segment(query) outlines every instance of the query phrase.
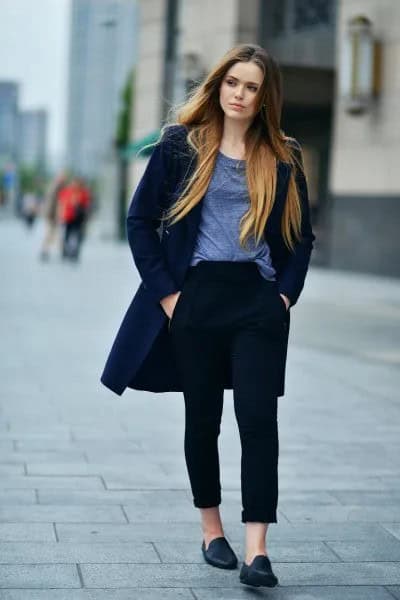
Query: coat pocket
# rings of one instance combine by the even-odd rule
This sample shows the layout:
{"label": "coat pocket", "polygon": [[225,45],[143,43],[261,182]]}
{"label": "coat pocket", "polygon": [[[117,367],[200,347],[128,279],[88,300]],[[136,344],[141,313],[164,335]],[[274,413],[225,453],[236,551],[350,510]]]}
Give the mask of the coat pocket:
{"label": "coat pocket", "polygon": [[169,318],[168,327],[168,331],[171,331],[171,327],[176,315],[178,309],[181,304],[182,300],[182,297],[184,293],[184,289],[182,289],[180,295],[179,295],[172,314],[170,320]]}

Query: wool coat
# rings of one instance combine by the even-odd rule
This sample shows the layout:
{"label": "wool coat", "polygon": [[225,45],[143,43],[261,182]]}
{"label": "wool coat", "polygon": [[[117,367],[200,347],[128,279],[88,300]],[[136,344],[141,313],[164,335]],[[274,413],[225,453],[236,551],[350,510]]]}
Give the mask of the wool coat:
{"label": "wool coat", "polygon": [[[126,312],[111,348],[101,378],[100,382],[120,396],[127,387],[154,392],[182,391],[174,358],[168,326],[169,320],[160,303],[163,297],[181,290],[194,248],[201,215],[202,201],[189,211],[186,216],[173,225],[160,220],[166,210],[176,201],[196,167],[196,151],[186,142],[187,128],[183,125],[173,125],[167,128],[161,140],[154,148],[143,175],[134,192],[127,214],[127,234],[135,265],[141,278],[141,282]],[[264,235],[270,249],[272,263],[275,270],[279,292],[290,298],[291,308],[295,305],[303,288],[315,237],[312,231],[306,179],[302,171],[283,161],[277,161],[277,183],[273,207],[266,223]],[[292,252],[286,247],[281,231],[281,219],[287,195],[290,174],[292,168],[296,168],[296,184],[299,191],[302,212],[301,225],[301,238]],[[280,397],[284,392],[286,355],[290,321],[290,308],[286,315],[286,342],[280,380]],[[225,389],[232,389],[232,376],[229,367],[224,375]],[[301,161],[301,148],[293,137],[288,139]]]}

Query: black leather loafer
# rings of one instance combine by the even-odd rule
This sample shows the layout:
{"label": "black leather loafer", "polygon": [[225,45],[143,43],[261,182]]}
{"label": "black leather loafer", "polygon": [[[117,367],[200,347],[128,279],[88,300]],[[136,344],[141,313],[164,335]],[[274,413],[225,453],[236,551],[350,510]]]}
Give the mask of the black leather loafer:
{"label": "black leather loafer", "polygon": [[249,566],[244,561],[241,569],[239,578],[241,583],[256,587],[264,586],[269,587],[274,587],[278,584],[278,580],[272,570],[270,561],[267,555],[257,555]]}
{"label": "black leather loafer", "polygon": [[224,569],[236,569],[238,562],[236,556],[225,537],[219,537],[212,540],[209,545],[206,551],[204,539],[201,547],[204,558],[207,563],[213,566]]}

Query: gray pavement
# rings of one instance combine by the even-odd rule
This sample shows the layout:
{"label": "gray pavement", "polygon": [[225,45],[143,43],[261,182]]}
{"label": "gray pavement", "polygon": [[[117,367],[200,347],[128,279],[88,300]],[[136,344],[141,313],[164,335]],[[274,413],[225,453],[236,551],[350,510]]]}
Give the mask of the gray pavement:
{"label": "gray pavement", "polygon": [[[280,448],[280,490],[278,523],[270,526],[267,546],[281,585],[272,591],[247,589],[238,580],[238,572],[225,572],[205,564],[200,551],[201,529],[197,510],[193,507],[183,454],[184,413],[181,394],[157,394],[129,391],[119,398],[100,385],[99,378],[110,344],[139,281],[127,246],[99,240],[94,224],[79,265],[62,264],[57,256],[44,265],[37,260],[42,224],[28,233],[20,222],[0,219],[0,342],[0,600],[235,600],[258,597],[279,600],[400,600],[400,397],[400,281],[311,268],[300,303],[293,309],[287,372],[287,392],[279,404]],[[244,526],[240,521],[240,443],[232,405],[232,392],[227,391],[225,399],[220,446],[223,493],[222,513],[226,535],[242,560],[244,548]]]}

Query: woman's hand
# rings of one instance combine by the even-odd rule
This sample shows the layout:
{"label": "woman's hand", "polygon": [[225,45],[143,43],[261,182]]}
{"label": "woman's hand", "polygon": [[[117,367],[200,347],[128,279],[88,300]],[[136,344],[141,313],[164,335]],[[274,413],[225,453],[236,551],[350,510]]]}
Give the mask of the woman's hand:
{"label": "woman's hand", "polygon": [[286,309],[287,311],[290,305],[290,301],[288,297],[283,294],[280,294],[281,297],[285,303]]}
{"label": "woman's hand", "polygon": [[170,320],[171,318],[175,308],[175,306],[181,293],[181,291],[166,296],[160,300],[160,303],[164,311],[167,315]]}

